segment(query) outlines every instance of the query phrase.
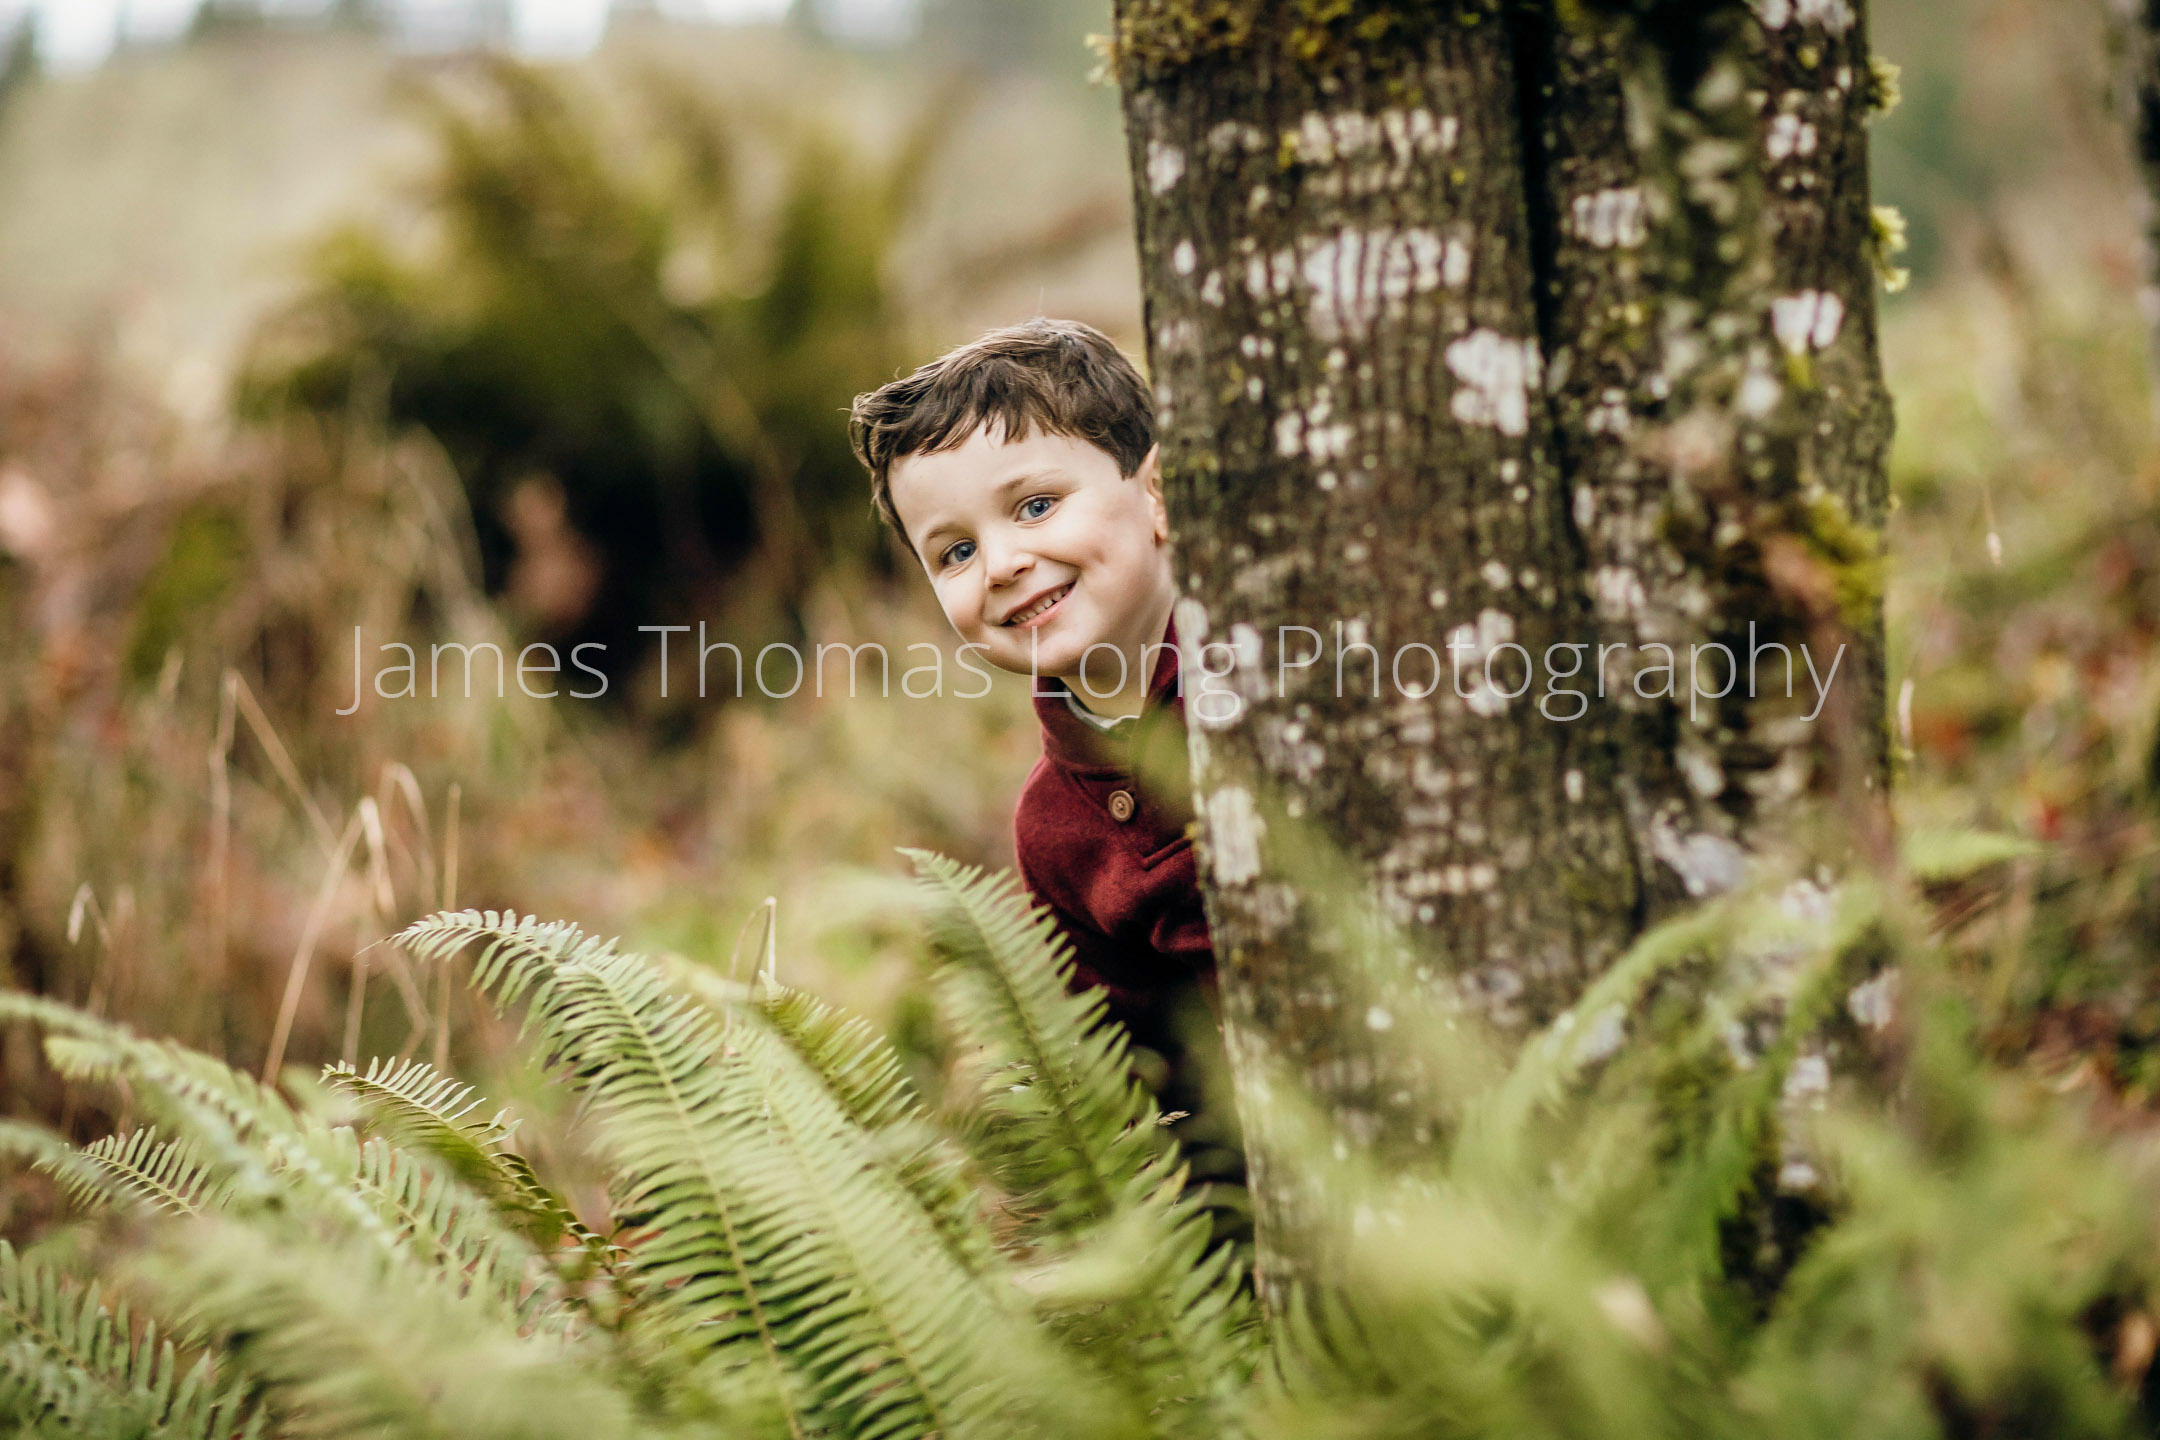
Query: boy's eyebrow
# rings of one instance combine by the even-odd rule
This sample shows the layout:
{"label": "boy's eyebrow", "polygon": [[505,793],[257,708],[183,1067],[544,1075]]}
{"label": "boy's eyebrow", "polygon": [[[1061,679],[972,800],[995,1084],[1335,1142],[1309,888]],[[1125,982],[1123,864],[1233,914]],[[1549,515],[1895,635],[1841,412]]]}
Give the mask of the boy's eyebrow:
{"label": "boy's eyebrow", "polygon": [[1045,465],[1017,473],[1000,484],[997,492],[1002,496],[1014,491],[1046,480],[1062,478],[1064,473],[1053,465]]}
{"label": "boy's eyebrow", "polygon": [[[1035,467],[1017,473],[1000,482],[994,493],[1001,498],[1008,496],[1013,492],[1044,481],[1063,477],[1063,472],[1053,465]],[[943,518],[924,531],[919,542],[925,554],[934,549],[934,543],[948,533],[961,528],[956,521]]]}

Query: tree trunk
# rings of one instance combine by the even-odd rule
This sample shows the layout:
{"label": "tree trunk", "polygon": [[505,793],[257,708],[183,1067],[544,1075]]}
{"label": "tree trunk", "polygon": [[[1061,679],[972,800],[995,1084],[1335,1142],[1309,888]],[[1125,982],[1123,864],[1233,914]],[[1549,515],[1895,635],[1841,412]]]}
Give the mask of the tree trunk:
{"label": "tree trunk", "polygon": [[[1889,416],[1876,349],[1864,124],[1875,82],[1849,0],[1778,0],[1602,11],[1490,5],[1119,0],[1117,39],[1166,485],[1176,535],[1194,780],[1229,1047],[1248,1126],[1265,1282],[1278,1291],[1313,1196],[1277,1159],[1254,1100],[1281,1073],[1324,1104],[1339,1136],[1382,1157],[1427,1146],[1418,1054],[1387,1039],[1403,1006],[1468,1005],[1505,1030],[1548,1020],[1664,909],[1735,884],[1766,837],[1796,838],[1806,796],[1844,791],[1862,850],[1880,858],[1883,760],[1877,557]],[[1349,935],[1345,889],[1395,928],[1381,948]],[[1800,666],[1803,642],[1819,673],[1847,646],[1822,706]],[[1315,879],[1313,839],[1348,868],[1335,885]],[[1714,646],[1746,670],[1751,639],[1762,662],[1753,699]],[[1785,694],[1775,643],[1794,656],[1794,696]]]}

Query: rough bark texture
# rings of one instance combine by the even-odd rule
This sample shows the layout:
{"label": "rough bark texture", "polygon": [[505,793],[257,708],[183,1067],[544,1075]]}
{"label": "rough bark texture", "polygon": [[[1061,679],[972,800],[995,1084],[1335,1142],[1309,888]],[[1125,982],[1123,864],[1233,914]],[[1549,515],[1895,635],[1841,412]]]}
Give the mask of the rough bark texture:
{"label": "rough bark texture", "polygon": [[[1420,1057],[1389,1038],[1399,1008],[1437,998],[1515,1028],[1550,1017],[1665,907],[1734,884],[1759,836],[1790,833],[1802,797],[1834,787],[1879,800],[1883,759],[1875,556],[1889,418],[1876,350],[1864,121],[1873,86],[1862,25],[1847,0],[1591,9],[1330,0],[1120,0],[1118,40],[1166,484],[1178,549],[1194,781],[1230,1052],[1245,1102],[1284,1073],[1325,1104],[1341,1137],[1383,1155],[1423,1145]],[[1688,697],[1689,646],[1749,643],[1856,647],[1815,724],[1804,670],[1794,700]],[[1273,1155],[1255,1108],[1247,1115],[1265,1267],[1280,1281],[1309,1192]],[[1384,944],[1354,938],[1310,864],[1314,838],[1347,865],[1348,886],[1396,928]],[[1657,697],[1642,645],[1674,646],[1679,698]],[[1705,651],[1701,684],[1718,689],[1724,662]]]}
{"label": "rough bark texture", "polygon": [[[1839,810],[1863,853],[1881,854],[1883,746],[1878,542],[1887,500],[1883,463],[1891,431],[1875,328],[1876,262],[1864,132],[1876,87],[1860,18],[1847,4],[1768,2],[1684,22],[1526,27],[1526,46],[1539,66],[1535,195],[1550,218],[1542,338],[1552,359],[1549,398],[1600,641],[1625,645],[1615,659],[1701,657],[1700,686],[1724,688],[1724,645],[1743,672],[1727,698],[1645,699],[1657,676],[1614,684],[1619,773],[1654,910],[1730,885],[1758,833],[1796,820],[1795,800],[1826,789],[1846,792]],[[1826,668],[1842,643],[1852,647],[1816,720],[1808,657]]]}

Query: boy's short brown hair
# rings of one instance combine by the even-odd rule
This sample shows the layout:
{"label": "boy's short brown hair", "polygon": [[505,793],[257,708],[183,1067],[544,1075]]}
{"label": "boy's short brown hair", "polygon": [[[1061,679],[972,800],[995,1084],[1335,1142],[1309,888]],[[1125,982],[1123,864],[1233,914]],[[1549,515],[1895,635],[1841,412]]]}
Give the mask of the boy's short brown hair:
{"label": "boy's short brown hair", "polygon": [[983,426],[994,425],[1007,441],[1022,440],[1036,430],[1083,440],[1110,454],[1125,477],[1137,472],[1155,440],[1150,392],[1135,367],[1102,332],[1081,322],[1040,318],[991,332],[854,401],[849,428],[854,451],[870,473],[874,507],[912,552],[913,544],[897,514],[890,493],[890,468],[905,457],[957,448]]}

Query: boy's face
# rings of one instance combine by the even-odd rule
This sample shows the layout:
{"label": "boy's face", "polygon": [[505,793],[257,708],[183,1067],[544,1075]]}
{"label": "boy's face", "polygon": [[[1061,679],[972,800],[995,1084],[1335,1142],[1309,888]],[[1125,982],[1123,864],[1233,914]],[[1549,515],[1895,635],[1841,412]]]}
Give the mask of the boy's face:
{"label": "boy's face", "polygon": [[[1010,444],[985,427],[952,450],[906,457],[894,464],[888,480],[895,509],[921,559],[946,616],[963,641],[983,646],[991,663],[1010,671],[1074,679],[1090,646],[1108,643],[1138,664],[1142,647],[1160,642],[1175,595],[1156,452],[1152,450],[1134,476],[1122,477],[1113,456],[1084,440],[1037,431]],[[1087,672],[1098,690],[1114,684],[1117,665],[1108,655],[1096,654]]]}

